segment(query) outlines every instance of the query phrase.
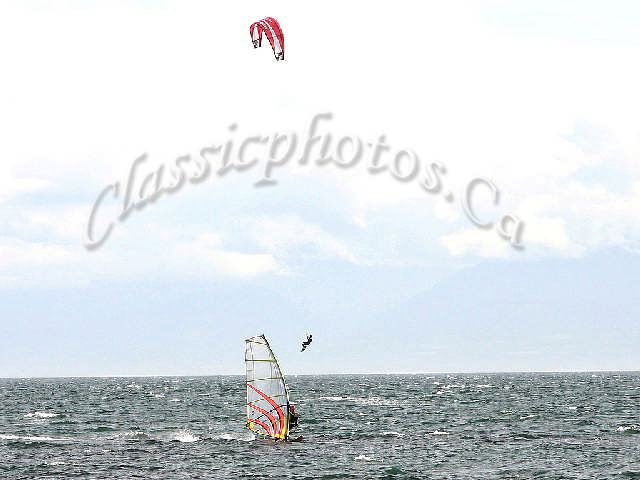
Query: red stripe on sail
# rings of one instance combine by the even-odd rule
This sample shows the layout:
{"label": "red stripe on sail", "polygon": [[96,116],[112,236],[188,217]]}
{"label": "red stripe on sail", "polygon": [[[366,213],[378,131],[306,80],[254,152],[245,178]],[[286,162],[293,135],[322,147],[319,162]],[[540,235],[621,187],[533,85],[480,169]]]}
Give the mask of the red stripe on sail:
{"label": "red stripe on sail", "polygon": [[268,425],[264,423],[259,420],[253,419],[251,419],[251,421],[259,425],[266,431],[268,435],[272,435],[271,431]]}
{"label": "red stripe on sail", "polygon": [[279,427],[278,431],[273,434],[277,436],[283,430],[284,426],[285,419],[284,418],[284,414],[280,406],[270,397],[249,383],[246,384],[261,396],[275,408],[279,416]]}
{"label": "red stripe on sail", "polygon": [[276,424],[276,420],[271,413],[249,402],[248,406],[263,414],[268,418],[271,423],[274,430],[274,432],[277,428]]}

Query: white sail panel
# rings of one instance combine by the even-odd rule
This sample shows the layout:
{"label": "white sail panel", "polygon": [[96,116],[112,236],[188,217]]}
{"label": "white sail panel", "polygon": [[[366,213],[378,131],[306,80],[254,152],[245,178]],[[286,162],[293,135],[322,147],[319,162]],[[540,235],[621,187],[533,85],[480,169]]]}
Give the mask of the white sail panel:
{"label": "white sail panel", "polygon": [[289,432],[289,399],[288,390],[277,360],[274,355],[265,336],[261,335],[247,339],[245,353],[247,396],[247,425],[249,429],[258,434],[277,439],[286,439]]}

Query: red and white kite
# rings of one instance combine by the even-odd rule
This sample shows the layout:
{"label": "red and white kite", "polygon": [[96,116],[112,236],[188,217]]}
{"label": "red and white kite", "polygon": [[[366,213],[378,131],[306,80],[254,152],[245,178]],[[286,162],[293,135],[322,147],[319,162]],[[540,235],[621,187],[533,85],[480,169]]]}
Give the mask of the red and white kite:
{"label": "red and white kite", "polygon": [[267,37],[272,47],[276,60],[284,60],[284,36],[277,20],[271,17],[267,17],[251,24],[250,28],[250,32],[254,48],[261,47],[262,35],[264,33]]}

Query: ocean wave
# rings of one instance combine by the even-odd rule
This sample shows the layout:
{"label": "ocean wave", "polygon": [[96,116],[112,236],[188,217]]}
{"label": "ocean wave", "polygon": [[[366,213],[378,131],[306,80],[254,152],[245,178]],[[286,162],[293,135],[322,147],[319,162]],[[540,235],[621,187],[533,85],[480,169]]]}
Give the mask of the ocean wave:
{"label": "ocean wave", "polygon": [[91,431],[96,432],[111,432],[115,430],[115,428],[111,426],[104,425],[100,425],[92,429]]}
{"label": "ocean wave", "polygon": [[188,430],[184,429],[173,432],[164,433],[156,435],[151,435],[141,431],[137,431],[133,430],[119,433],[115,438],[122,438],[129,441],[136,441],[145,440],[153,442],[169,442],[192,443],[202,440],[201,438]]}
{"label": "ocean wave", "polygon": [[25,442],[55,442],[59,441],[63,442],[66,441],[70,441],[73,439],[62,437],[34,436],[12,435],[10,434],[8,435],[0,434],[0,440],[14,441]]}
{"label": "ocean wave", "polygon": [[145,440],[151,438],[145,432],[141,431],[132,431],[134,430],[130,431],[123,432],[117,435],[118,438],[123,438],[127,440]]}
{"label": "ocean wave", "polygon": [[223,433],[212,437],[214,440],[235,441],[240,441],[247,442],[255,440],[255,435],[248,433],[244,433],[240,434],[236,433]]}
{"label": "ocean wave", "polygon": [[325,397],[321,397],[317,398],[320,400],[331,401],[341,401],[350,399],[348,397],[332,396],[323,396]]}
{"label": "ocean wave", "polygon": [[370,462],[375,460],[371,457],[363,454],[356,456],[354,460],[357,461],[361,461]]}
{"label": "ocean wave", "polygon": [[182,443],[193,443],[199,441],[200,437],[197,436],[187,430],[182,430],[170,436],[171,441],[176,441]]}
{"label": "ocean wave", "polygon": [[395,406],[402,405],[402,402],[397,400],[387,399],[375,396],[369,397],[358,397],[348,396],[344,397],[340,396],[324,396],[317,399],[334,402],[340,402],[338,401],[355,403],[355,404],[367,406]]}
{"label": "ocean wave", "polygon": [[34,412],[28,413],[23,416],[26,418],[37,418],[42,419],[51,418],[59,416],[59,414],[50,412],[45,412],[38,411]]}
{"label": "ocean wave", "polygon": [[390,399],[380,398],[382,397],[371,396],[373,397],[348,397],[348,400],[353,402],[359,405],[379,407],[379,406],[386,407],[398,406],[403,405],[402,401]]}
{"label": "ocean wave", "polygon": [[636,479],[640,479],[640,471],[635,471],[628,470],[621,472],[620,476],[621,475],[624,478]]}
{"label": "ocean wave", "polygon": [[619,432],[629,434],[640,434],[640,425],[634,425],[636,424],[632,425],[624,426],[619,426],[616,430]]}
{"label": "ocean wave", "polygon": [[380,435],[384,437],[401,437],[405,435],[401,433],[394,431],[382,431]]}
{"label": "ocean wave", "polygon": [[435,430],[435,431],[429,433],[429,435],[435,435],[440,436],[445,435],[449,435],[449,433],[444,431]]}

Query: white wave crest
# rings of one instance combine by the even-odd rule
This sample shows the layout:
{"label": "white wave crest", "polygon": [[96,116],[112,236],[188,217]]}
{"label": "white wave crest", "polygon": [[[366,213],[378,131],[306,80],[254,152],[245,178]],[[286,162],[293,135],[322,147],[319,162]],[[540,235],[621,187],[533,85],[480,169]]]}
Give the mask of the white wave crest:
{"label": "white wave crest", "polygon": [[255,440],[255,436],[252,434],[247,432],[247,433],[238,434],[236,433],[223,433],[218,435],[212,438],[217,440],[234,441],[240,441],[247,442]]}
{"label": "white wave crest", "polygon": [[170,440],[185,443],[191,443],[199,441],[200,437],[197,436],[187,430],[181,430],[172,436]]}
{"label": "white wave crest", "polygon": [[640,433],[640,425],[629,425],[627,426],[621,426],[616,429],[618,432],[627,433]]}
{"label": "white wave crest", "polygon": [[149,438],[147,434],[141,431],[127,431],[125,432],[120,433],[116,436],[119,437],[129,439],[144,439]]}
{"label": "white wave crest", "polygon": [[39,418],[43,419],[48,418],[52,418],[57,416],[60,415],[56,413],[46,412],[37,411],[35,412],[28,413],[23,416],[26,418]]}
{"label": "white wave crest", "polygon": [[402,404],[399,400],[386,399],[379,397],[360,397],[344,396],[346,397],[338,396],[324,396],[319,398],[319,400],[331,401],[332,402],[345,401],[354,403],[359,405],[370,406],[397,406]]}
{"label": "white wave crest", "polygon": [[6,435],[0,435],[0,440],[26,441],[31,442],[40,442],[61,441],[68,441],[71,439],[60,437],[34,436],[7,435]]}
{"label": "white wave crest", "polygon": [[363,454],[356,456],[355,459],[357,461],[361,461],[370,462],[375,460],[371,457],[370,457]]}

